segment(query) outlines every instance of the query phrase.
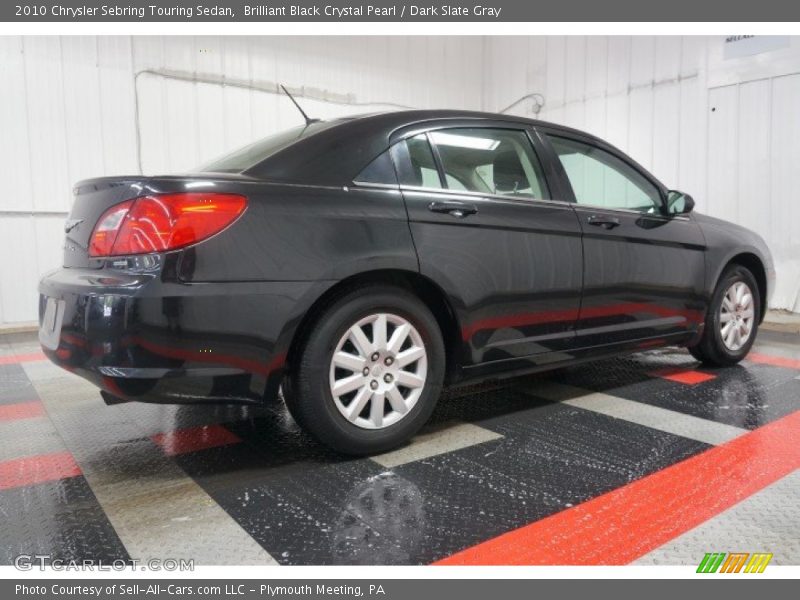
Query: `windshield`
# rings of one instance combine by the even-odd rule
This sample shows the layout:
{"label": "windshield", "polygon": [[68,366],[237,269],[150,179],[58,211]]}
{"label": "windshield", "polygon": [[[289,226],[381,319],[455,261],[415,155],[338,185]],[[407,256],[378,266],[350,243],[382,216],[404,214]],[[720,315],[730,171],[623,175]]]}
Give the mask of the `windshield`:
{"label": "windshield", "polygon": [[204,172],[214,172],[237,173],[242,172],[256,165],[265,159],[302,138],[312,135],[329,127],[335,122],[316,122],[286,130],[267,137],[214,160],[200,167],[195,171]]}

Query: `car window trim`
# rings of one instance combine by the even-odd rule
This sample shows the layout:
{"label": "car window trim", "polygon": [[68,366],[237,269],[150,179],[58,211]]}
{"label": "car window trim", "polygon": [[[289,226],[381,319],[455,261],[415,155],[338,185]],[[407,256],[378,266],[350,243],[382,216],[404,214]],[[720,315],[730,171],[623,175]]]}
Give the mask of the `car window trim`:
{"label": "car window trim", "polygon": [[472,198],[483,198],[489,200],[506,200],[521,204],[541,203],[567,207],[571,207],[575,204],[567,200],[548,199],[542,199],[531,196],[519,196],[496,194],[490,194],[466,190],[455,190],[444,188],[434,188],[419,186],[412,186],[400,184],[400,190],[418,193],[434,193],[447,195],[453,197],[460,196]]}
{"label": "car window trim", "polygon": [[355,180],[353,180],[352,185],[358,188],[371,188],[386,189],[397,190],[401,187],[397,183],[393,184],[374,182],[366,182]]}
{"label": "car window trim", "polygon": [[687,215],[666,215],[660,212],[654,213],[644,212],[630,209],[610,207],[599,205],[584,203],[570,202],[570,204],[574,206],[576,210],[584,209],[584,212],[597,212],[604,211],[618,213],[630,214],[663,220],[673,220],[677,219],[682,220],[691,220]]}

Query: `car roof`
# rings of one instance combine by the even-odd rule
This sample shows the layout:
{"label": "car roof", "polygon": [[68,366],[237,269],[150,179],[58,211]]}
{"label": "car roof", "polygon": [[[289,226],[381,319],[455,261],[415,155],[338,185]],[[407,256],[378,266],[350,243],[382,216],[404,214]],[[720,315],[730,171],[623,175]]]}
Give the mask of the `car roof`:
{"label": "car roof", "polygon": [[504,121],[561,130],[568,132],[575,133],[592,138],[599,139],[589,133],[563,125],[541,120],[524,117],[519,115],[466,110],[444,109],[410,109],[352,115],[332,120],[332,122],[339,121],[343,124],[363,120],[367,120],[374,126],[379,128],[386,127],[398,129],[437,120],[483,120]]}
{"label": "car roof", "polygon": [[451,121],[468,126],[470,121],[493,121],[544,127],[555,130],[575,133],[602,142],[599,138],[578,130],[551,123],[518,116],[475,111],[438,109],[422,110],[413,109],[350,116],[329,120],[330,126],[316,133],[301,138],[296,142],[270,156],[263,161],[245,171],[245,174],[274,181],[297,182],[313,185],[347,185],[370,162],[388,148],[396,136],[406,130],[434,122]]}

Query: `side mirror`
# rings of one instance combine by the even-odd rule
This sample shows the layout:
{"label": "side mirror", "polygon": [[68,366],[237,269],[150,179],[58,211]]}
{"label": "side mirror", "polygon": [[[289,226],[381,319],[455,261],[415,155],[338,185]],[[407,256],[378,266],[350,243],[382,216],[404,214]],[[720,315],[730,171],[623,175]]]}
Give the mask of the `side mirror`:
{"label": "side mirror", "polygon": [[667,214],[671,215],[688,214],[694,209],[695,203],[692,197],[688,194],[675,190],[669,190],[667,197]]}

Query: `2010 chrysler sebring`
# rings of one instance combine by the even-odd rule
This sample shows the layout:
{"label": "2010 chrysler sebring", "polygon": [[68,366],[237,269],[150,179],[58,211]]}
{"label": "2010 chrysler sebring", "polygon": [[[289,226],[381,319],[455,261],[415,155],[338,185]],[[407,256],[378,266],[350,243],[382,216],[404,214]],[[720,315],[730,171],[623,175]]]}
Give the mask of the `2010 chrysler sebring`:
{"label": "2010 chrysler sebring", "polygon": [[332,448],[354,454],[385,451],[409,439],[431,416],[442,386],[558,367],[584,360],[665,345],[683,345],[704,364],[729,366],[744,358],[754,341],[775,272],[763,239],[742,227],[692,212],[692,197],[669,190],[633,160],[600,139],[572,129],[511,116],[455,111],[407,111],[309,123],[258,142],[183,176],[107,177],[78,182],[66,232],[63,268],[44,276],[40,284],[40,341],[49,359],[97,384],[106,402],[266,402],[278,397],[279,387],[296,421]]}

